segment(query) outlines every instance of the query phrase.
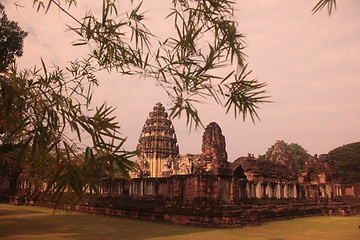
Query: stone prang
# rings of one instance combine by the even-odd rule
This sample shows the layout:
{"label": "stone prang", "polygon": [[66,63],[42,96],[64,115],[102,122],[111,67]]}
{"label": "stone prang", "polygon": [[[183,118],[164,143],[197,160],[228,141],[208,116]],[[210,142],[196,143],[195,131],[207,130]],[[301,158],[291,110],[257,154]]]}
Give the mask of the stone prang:
{"label": "stone prang", "polygon": [[137,162],[140,166],[140,170],[139,176],[144,177],[162,177],[168,175],[173,166],[170,166],[179,153],[179,148],[177,144],[177,140],[174,128],[171,121],[168,117],[168,115],[165,111],[165,109],[161,103],[157,103],[149,114],[149,115],[142,130],[137,148],[140,152]]}
{"label": "stone prang", "polygon": [[210,172],[217,168],[228,167],[226,147],[225,138],[223,134],[221,129],[217,123],[211,122],[206,128],[202,138],[203,142],[202,143],[202,154],[200,158],[200,163],[202,170],[206,172]]}
{"label": "stone prang", "polygon": [[288,173],[293,174],[297,172],[293,157],[293,154],[291,150],[285,142],[281,140],[278,140],[273,146],[270,153],[269,157],[269,161],[274,163],[277,164],[286,166],[290,172]]}

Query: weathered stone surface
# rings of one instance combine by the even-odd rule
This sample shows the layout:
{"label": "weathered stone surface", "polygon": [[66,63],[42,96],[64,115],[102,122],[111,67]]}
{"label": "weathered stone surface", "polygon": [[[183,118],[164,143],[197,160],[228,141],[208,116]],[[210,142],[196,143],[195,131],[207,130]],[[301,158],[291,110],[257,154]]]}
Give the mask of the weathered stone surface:
{"label": "weathered stone surface", "polygon": [[245,174],[248,181],[253,181],[257,182],[261,181],[280,182],[292,182],[296,180],[296,176],[293,172],[289,171],[289,168],[285,165],[281,163],[273,161],[263,158],[256,158],[251,155],[247,157],[241,157],[237,159],[232,163],[231,167],[236,170],[240,165],[244,174]]}
{"label": "weathered stone surface", "polygon": [[284,141],[280,140],[278,140],[274,145],[268,159],[272,162],[276,164],[283,165],[287,167],[291,174],[293,174],[297,172],[296,170],[295,163],[293,159],[292,151],[291,150]]}
{"label": "weathered stone surface", "polygon": [[229,228],[260,225],[262,222],[289,219],[300,217],[322,215],[353,215],[355,211],[353,206],[337,202],[331,203],[326,202],[316,203],[310,203],[286,201],[275,203],[260,203],[253,202],[248,204],[236,205],[201,205],[189,203],[185,204],[173,204],[166,200],[159,198],[142,198],[132,199],[122,196],[104,196],[97,199],[93,205],[83,204],[76,209],[79,211],[98,214],[114,216],[124,216],[137,219],[163,221],[174,224],[194,225],[204,227]]}
{"label": "weathered stone surface", "polygon": [[340,183],[340,180],[336,171],[335,172],[334,163],[335,162],[330,159],[329,159],[327,154],[323,154],[319,155],[319,157],[316,155],[306,160],[304,170],[301,174],[303,178],[300,180],[309,182],[313,184],[319,184],[323,183],[332,182]]}
{"label": "weathered stone surface", "polygon": [[142,130],[137,148],[140,152],[137,161],[140,167],[140,172],[134,176],[139,177],[161,177],[171,175],[172,171],[174,160],[179,154],[179,148],[177,144],[177,140],[174,128],[171,121],[168,117],[168,115],[165,111],[165,109],[161,103],[157,103],[149,114],[149,116]]}
{"label": "weathered stone surface", "polygon": [[332,198],[341,196],[342,194],[341,186],[339,177],[334,167],[334,161],[328,158],[328,154],[322,154],[318,156],[316,155],[307,159],[304,169],[300,174],[298,178],[299,183],[305,187],[307,198],[312,198],[316,199],[323,198]]}
{"label": "weathered stone surface", "polygon": [[175,159],[175,163],[173,165],[173,174],[180,175],[192,174],[194,171],[195,163],[200,161],[199,160],[199,158],[202,156],[199,154],[187,154],[185,155],[180,155]]}
{"label": "weathered stone surface", "polygon": [[240,188],[240,191],[247,193],[241,195],[242,197],[253,198],[305,198],[314,201],[319,201],[322,199],[337,199],[341,198],[342,192],[339,179],[334,169],[334,162],[328,159],[327,155],[314,156],[307,160],[304,171],[299,174],[297,172],[291,150],[284,141],[277,141],[272,148],[270,153],[267,158],[262,157],[256,158],[252,155],[245,157],[240,157],[232,163],[232,168],[236,177],[241,178],[245,178],[247,181],[245,190]]}
{"label": "weathered stone surface", "polygon": [[206,128],[202,138],[202,154],[200,158],[200,167],[202,171],[208,172],[212,172],[215,168],[219,168],[228,167],[226,147],[225,137],[223,136],[222,131],[218,124],[212,121]]}

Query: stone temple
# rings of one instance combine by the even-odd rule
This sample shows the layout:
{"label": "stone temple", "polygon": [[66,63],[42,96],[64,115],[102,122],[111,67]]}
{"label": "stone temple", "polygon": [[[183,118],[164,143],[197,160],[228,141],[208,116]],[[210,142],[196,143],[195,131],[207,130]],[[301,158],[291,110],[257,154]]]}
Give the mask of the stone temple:
{"label": "stone temple", "polygon": [[140,152],[137,162],[140,167],[140,171],[137,176],[140,177],[163,177],[168,176],[172,173],[174,160],[178,157],[179,149],[174,128],[171,121],[168,117],[168,115],[161,103],[157,103],[149,114],[149,116],[146,120],[140,136],[137,148]]}
{"label": "stone temple", "polygon": [[[181,197],[190,201],[203,198],[204,193],[213,188],[212,192],[206,196],[206,201],[233,203],[246,199],[309,199],[316,198],[316,202],[322,199],[334,199],[342,196],[340,181],[334,172],[331,161],[327,160],[327,155],[320,155],[319,159],[315,156],[307,162],[304,172],[298,173],[290,150],[284,141],[277,141],[268,157],[257,158],[253,156],[241,157],[230,163],[227,158],[225,137],[219,125],[213,121],[206,127],[202,139],[202,154],[188,154],[184,156],[180,156],[175,131],[173,125],[161,103],[157,103],[146,120],[139,139],[138,149],[140,153],[137,160],[140,170],[133,174],[133,183],[129,190],[131,194],[154,195],[158,196],[162,194],[168,197],[174,194],[166,189],[181,189],[170,179],[181,178],[185,181],[184,189],[180,191]],[[205,184],[209,189],[204,189]],[[196,180],[192,179],[196,176]]]}
{"label": "stone temple", "polygon": [[193,166],[194,159],[198,159],[199,155],[188,154],[184,156],[179,156],[179,148],[177,144],[177,140],[174,128],[170,119],[165,111],[165,109],[161,103],[157,103],[149,114],[142,129],[138,143],[137,149],[140,153],[136,161],[139,166],[139,170],[137,173],[133,173],[132,176],[137,178],[150,177],[154,178],[167,177],[173,175],[181,175],[193,173],[194,164]]}
{"label": "stone temple", "polygon": [[195,173],[216,173],[219,168],[230,170],[228,160],[227,162],[226,142],[221,129],[217,123],[213,122],[206,127],[203,137],[202,154],[188,154],[184,156],[179,155],[179,149],[174,128],[170,119],[169,119],[164,107],[161,103],[157,103],[149,114],[149,116],[146,120],[139,139],[137,149],[140,153],[136,161],[140,168],[137,173],[132,174],[133,177],[138,178],[151,177],[155,178],[162,177],[168,177],[172,175],[183,175]]}
{"label": "stone temple", "polygon": [[[342,184],[334,168],[334,163],[326,154],[316,155],[307,160],[303,171],[299,172],[294,165],[294,160],[290,150],[284,141],[277,141],[268,156],[258,157],[251,155],[240,157],[233,162],[229,162],[226,150],[226,140],[219,125],[213,121],[206,127],[202,139],[201,154],[192,154],[180,155],[174,127],[161,103],[157,103],[149,114],[142,129],[137,147],[139,154],[136,160],[139,167],[138,171],[131,173],[132,180],[108,178],[103,180],[103,186],[100,190],[101,194],[92,200],[85,200],[77,206],[77,210],[87,212],[106,215],[123,216],[139,219],[163,221],[178,224],[184,224],[208,227],[239,227],[259,224],[265,221],[287,219],[296,217],[318,215],[352,215],[360,212],[360,185],[347,186]],[[51,201],[44,199],[38,199],[39,193],[29,185],[26,179],[22,179],[18,182],[20,193],[28,193],[18,195],[12,198],[12,203],[23,204],[51,205]]]}

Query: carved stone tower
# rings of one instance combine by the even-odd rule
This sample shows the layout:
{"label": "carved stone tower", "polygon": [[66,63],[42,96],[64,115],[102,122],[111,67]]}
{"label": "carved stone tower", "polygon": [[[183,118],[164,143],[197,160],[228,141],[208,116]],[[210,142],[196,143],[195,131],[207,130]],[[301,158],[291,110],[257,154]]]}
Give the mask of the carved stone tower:
{"label": "carved stone tower", "polygon": [[140,172],[138,177],[163,177],[169,175],[168,171],[172,168],[168,165],[179,155],[179,148],[177,144],[177,140],[174,128],[171,121],[168,117],[168,115],[165,111],[165,109],[161,103],[157,103],[149,114],[149,116],[146,121],[142,130],[137,148],[140,152],[137,161],[140,167]]}
{"label": "carved stone tower", "polygon": [[221,168],[228,167],[226,147],[225,138],[223,134],[221,129],[217,123],[213,122],[207,126],[203,135],[202,151],[202,155],[200,159],[203,171],[207,172],[211,172],[217,168]]}
{"label": "carved stone tower", "polygon": [[288,168],[289,172],[289,173],[293,174],[297,173],[295,163],[293,157],[292,151],[291,150],[285,142],[281,140],[278,140],[273,146],[271,150],[270,155],[268,158],[271,162],[273,162],[277,164],[284,165]]}

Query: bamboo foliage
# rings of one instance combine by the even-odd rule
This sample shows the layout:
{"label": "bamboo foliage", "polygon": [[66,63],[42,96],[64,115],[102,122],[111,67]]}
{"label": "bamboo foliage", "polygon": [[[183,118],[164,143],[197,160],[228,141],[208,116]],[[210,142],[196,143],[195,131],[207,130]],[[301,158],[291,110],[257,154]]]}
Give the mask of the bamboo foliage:
{"label": "bamboo foliage", "polygon": [[[170,100],[170,118],[180,117],[184,115],[190,127],[196,127],[203,126],[200,114],[197,108],[200,103],[214,101],[224,107],[227,112],[233,111],[236,117],[242,114],[244,121],[248,114],[253,121],[258,117],[257,110],[261,104],[268,102],[264,88],[266,84],[253,79],[242,79],[241,84],[247,87],[232,88],[228,85],[239,85],[238,75],[248,76],[251,71],[244,73],[246,62],[244,35],[238,31],[237,23],[234,16],[234,2],[229,0],[199,0],[195,1],[181,0],[173,0],[167,19],[174,23],[175,35],[171,34],[159,40],[149,29],[142,1],[130,1],[132,8],[122,13],[118,10],[120,2],[113,0],[102,0],[102,13],[98,17],[89,11],[82,20],[74,18],[69,10],[65,10],[62,6],[70,7],[76,5],[77,1],[41,1],[35,0],[34,4],[39,9],[43,8],[47,11],[50,6],[56,5],[74,20],[75,24],[69,27],[79,38],[73,42],[75,46],[88,45],[92,49],[88,56],[98,65],[94,69],[105,69],[125,74],[137,74],[153,80],[164,89]],[[250,97],[256,95],[256,98]]]}
{"label": "bamboo foliage", "polygon": [[[72,206],[82,199],[86,193],[97,193],[103,178],[115,175],[129,179],[128,171],[137,169],[134,163],[129,159],[137,153],[134,151],[126,151],[123,147],[125,140],[120,134],[118,123],[112,113],[114,109],[104,104],[94,110],[92,115],[88,115],[90,111],[89,104],[93,88],[97,83],[93,78],[92,73],[87,74],[88,68],[78,69],[78,62],[73,62],[66,72],[56,67],[50,72],[43,63],[42,69],[35,69],[19,72],[15,69],[5,74],[0,74],[0,140],[2,147],[11,144],[16,146],[16,151],[12,151],[12,161],[22,161],[28,179],[34,182],[47,182],[47,192],[52,194],[56,202],[56,208],[68,203]],[[66,78],[65,75],[70,75],[74,78]],[[83,142],[87,138],[92,141]]]}
{"label": "bamboo foliage", "polygon": [[320,0],[314,7],[312,10],[313,13],[317,13],[318,12],[324,8],[327,8],[329,16],[330,15],[331,15],[333,10],[336,10],[336,0]]}

